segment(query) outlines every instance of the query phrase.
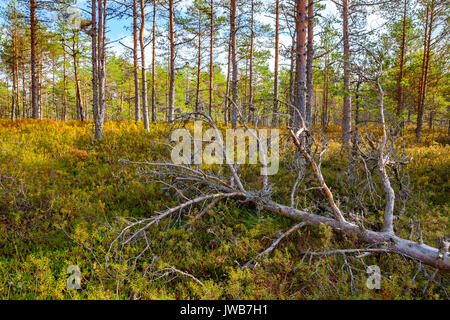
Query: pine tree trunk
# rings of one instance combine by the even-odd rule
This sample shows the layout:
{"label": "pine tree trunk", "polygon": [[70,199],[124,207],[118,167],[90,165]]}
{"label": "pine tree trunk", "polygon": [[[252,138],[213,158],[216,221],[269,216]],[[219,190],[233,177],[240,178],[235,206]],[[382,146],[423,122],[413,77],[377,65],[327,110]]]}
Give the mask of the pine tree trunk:
{"label": "pine tree trunk", "polygon": [[173,0],[169,0],[169,16],[170,50],[170,65],[169,86],[168,117],[168,121],[171,122],[174,120],[175,88],[175,53],[174,30],[174,19]]}
{"label": "pine tree trunk", "polygon": [[232,95],[232,104],[231,121],[233,129],[237,128],[237,120],[238,112],[237,108],[238,98],[238,69],[236,49],[236,0],[231,0],[230,21],[230,35],[231,39],[230,40],[231,47],[232,75],[231,87]]}
{"label": "pine tree trunk", "polygon": [[296,0],[296,8],[297,12],[296,25],[297,40],[296,47],[296,71],[295,80],[294,97],[295,101],[294,105],[297,111],[294,111],[294,125],[301,125],[301,118],[306,121],[306,61],[305,57],[306,41],[306,29],[307,17],[306,0]]}
{"label": "pine tree trunk", "polygon": [[153,37],[152,42],[152,122],[156,122],[156,76],[155,72],[156,68],[155,64],[156,58],[156,0],[153,0],[153,28],[152,33]]}
{"label": "pine tree trunk", "polygon": [[36,31],[37,27],[36,14],[36,0],[30,0],[30,27],[31,49],[31,71],[32,93],[32,117],[36,119],[40,116],[39,96],[37,62],[37,55],[36,50],[37,42]]}
{"label": "pine tree trunk", "polygon": [[209,81],[209,107],[208,112],[209,116],[212,116],[213,92],[214,94],[214,70],[213,57],[214,35],[214,0],[211,0],[210,5],[210,60]]}
{"label": "pine tree trunk", "polygon": [[140,33],[139,37],[141,53],[141,62],[142,84],[142,107],[144,126],[145,130],[149,132],[149,118],[147,102],[147,84],[146,71],[145,48],[144,42],[145,22],[145,0],[140,0],[141,20]]}
{"label": "pine tree trunk", "polygon": [[423,122],[425,105],[425,101],[427,89],[428,74],[430,57],[431,49],[430,50],[431,42],[431,38],[433,29],[434,11],[434,7],[427,8],[427,21],[428,26],[426,29],[424,45],[424,57],[422,73],[422,83],[420,87],[420,92],[418,110],[417,120],[416,135],[417,139],[420,139],[422,134]]}
{"label": "pine tree trunk", "polygon": [[344,58],[344,98],[343,117],[342,124],[343,138],[343,142],[346,146],[350,144],[351,134],[351,106],[350,83],[350,55],[349,32],[348,28],[349,12],[349,0],[342,0],[343,10],[343,36]]}
{"label": "pine tree trunk", "polygon": [[255,111],[253,105],[253,82],[254,66],[253,68],[254,62],[254,9],[254,0],[251,0],[251,25],[250,44],[249,75],[249,98],[248,102],[249,106],[248,115],[248,120],[251,121],[252,115]]}
{"label": "pine tree trunk", "polygon": [[227,125],[230,118],[229,115],[229,105],[230,93],[231,65],[231,39],[228,46],[227,72],[226,85],[225,97],[224,104],[224,121],[225,125]]}
{"label": "pine tree trunk", "polygon": [[403,20],[402,23],[402,37],[400,51],[400,58],[399,73],[397,81],[397,116],[400,116],[403,111],[403,105],[404,93],[402,81],[404,72],[404,58],[406,47],[406,33],[407,11],[407,1],[409,0],[404,0]]}
{"label": "pine tree trunk", "polygon": [[134,76],[135,108],[135,121],[140,121],[140,97],[139,82],[138,51],[137,20],[137,1],[133,0],[133,6],[132,4],[133,14],[133,72]]}
{"label": "pine tree trunk", "polygon": [[92,8],[91,17],[92,24],[91,31],[91,49],[92,71],[92,89],[93,97],[92,99],[94,119],[95,124],[97,124],[98,114],[98,72],[97,49],[97,29],[96,6],[96,0],[92,0],[91,3]]}
{"label": "pine tree trunk", "polygon": [[66,49],[65,45],[66,39],[64,34],[63,41],[63,108],[62,117],[63,121],[67,121],[67,66]]}
{"label": "pine tree trunk", "polygon": [[74,71],[75,81],[76,96],[77,116],[78,120],[84,121],[85,120],[82,103],[82,102],[79,79],[78,67],[79,63],[78,58],[79,51],[77,39],[77,35],[76,30],[73,34],[73,40],[72,38],[73,44],[72,50],[73,56]]}
{"label": "pine tree trunk", "polygon": [[198,11],[198,28],[197,32],[198,32],[197,36],[198,36],[197,57],[197,75],[196,88],[195,107],[195,111],[199,113],[200,91],[201,71],[201,48],[202,44],[201,25],[201,12],[199,8]]}
{"label": "pine tree trunk", "polygon": [[329,87],[328,80],[328,71],[329,59],[327,55],[325,59],[324,75],[323,96],[322,109],[321,118],[321,122],[322,130],[325,131],[327,130],[328,119],[328,91]]}
{"label": "pine tree trunk", "polygon": [[279,0],[276,0],[275,19],[275,50],[274,73],[274,93],[273,91],[274,100],[272,122],[272,127],[276,127],[278,124],[278,92],[279,64]]}
{"label": "pine tree trunk", "polygon": [[314,48],[314,44],[313,40],[314,36],[314,0],[308,0],[308,32],[307,55],[307,78],[306,83],[307,81],[306,108],[306,119],[309,130],[313,129],[312,128],[312,111],[313,89],[313,70]]}

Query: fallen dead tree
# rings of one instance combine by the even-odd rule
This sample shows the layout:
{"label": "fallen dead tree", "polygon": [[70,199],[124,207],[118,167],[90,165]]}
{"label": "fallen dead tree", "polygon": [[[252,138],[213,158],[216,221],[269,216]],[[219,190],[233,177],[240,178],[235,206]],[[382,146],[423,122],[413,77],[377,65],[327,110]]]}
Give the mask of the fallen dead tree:
{"label": "fallen dead tree", "polygon": [[[200,207],[198,218],[214,203],[221,200],[234,198],[244,203],[253,203],[260,209],[266,210],[300,222],[304,225],[327,225],[339,232],[356,235],[359,240],[367,244],[377,252],[385,252],[396,253],[446,272],[450,271],[450,262],[448,258],[448,249],[436,248],[420,243],[398,237],[394,231],[394,201],[395,197],[390,194],[393,190],[388,183],[389,179],[385,166],[393,161],[385,151],[385,146],[387,142],[387,133],[384,127],[382,141],[376,149],[378,153],[377,159],[378,171],[386,193],[386,209],[384,215],[384,228],[380,231],[369,230],[358,223],[353,221],[351,217],[340,209],[336,203],[333,194],[327,185],[321,171],[321,160],[326,148],[320,152],[318,163],[301,142],[308,139],[309,131],[303,126],[296,131],[290,130],[291,141],[301,156],[311,168],[333,213],[332,217],[295,208],[292,204],[286,205],[271,200],[271,185],[267,176],[263,177],[259,189],[250,189],[239,173],[239,166],[232,163],[232,159],[227,158],[226,146],[220,138],[215,141],[223,152],[226,164],[215,171],[210,169],[203,169],[201,165],[174,164],[169,161],[156,163],[122,160],[126,165],[138,165],[140,174],[149,177],[149,182],[161,183],[168,190],[173,190],[180,200],[180,204],[154,216],[131,223],[121,231],[114,241],[126,245],[168,216],[183,211],[188,214],[196,207]],[[206,114],[196,113],[182,116],[180,124],[185,125],[189,119],[203,120],[218,132],[219,130],[212,119]],[[265,144],[257,138],[260,148],[266,148]],[[295,184],[292,189],[292,194],[296,193]],[[267,165],[263,162],[262,166]]]}
{"label": "fallen dead tree", "polygon": [[[195,113],[180,115],[176,123],[183,128],[192,120],[201,121],[216,133],[214,141],[190,135],[193,144],[214,143],[225,160],[223,164],[214,167],[197,164],[176,164],[170,161],[156,162],[134,162],[122,159],[123,164],[139,166],[139,174],[148,177],[149,182],[160,183],[164,189],[173,191],[180,204],[154,216],[131,223],[123,229],[113,242],[118,242],[122,245],[128,244],[146,232],[151,226],[156,225],[163,219],[175,213],[192,213],[194,209],[200,207],[196,219],[200,218],[205,212],[219,201],[234,198],[243,203],[253,203],[258,210],[266,210],[300,222],[282,235],[267,249],[258,255],[257,259],[275,249],[279,242],[297,228],[308,225],[318,226],[324,224],[336,231],[349,235],[354,235],[369,246],[366,252],[395,253],[446,272],[450,271],[450,262],[448,258],[449,243],[447,238],[441,238],[440,248],[434,248],[423,243],[421,233],[418,242],[412,241],[412,232],[409,240],[396,236],[394,222],[395,203],[396,195],[388,172],[398,173],[400,168],[411,160],[397,152],[396,146],[398,137],[387,129],[384,107],[384,92],[380,80],[383,74],[382,61],[373,56],[379,69],[371,72],[361,70],[360,75],[365,81],[373,83],[378,96],[378,108],[382,133],[380,140],[373,136],[362,137],[353,141],[352,157],[359,159],[365,171],[370,186],[375,184],[371,177],[371,171],[376,172],[382,187],[385,204],[382,229],[378,231],[364,226],[364,221],[355,218],[351,212],[344,212],[335,200],[335,196],[327,184],[321,169],[322,159],[327,150],[327,143],[324,139],[322,144],[317,143],[299,113],[301,123],[288,130],[286,146],[288,153],[294,153],[292,160],[292,169],[299,174],[291,189],[290,206],[272,200],[272,186],[268,175],[262,175],[258,182],[258,186],[245,180],[240,173],[240,168],[229,155],[220,131],[211,117],[203,113]],[[326,201],[330,214],[319,209],[314,213],[306,209],[297,209],[294,200],[306,166],[310,167],[319,186]],[[249,132],[257,142],[263,171],[267,172],[267,153],[273,137],[264,140],[256,134],[257,130],[250,129],[241,114],[240,119],[240,126]],[[169,142],[164,145],[173,150],[174,146]],[[365,249],[354,249],[354,253],[362,253]],[[251,259],[244,267],[250,265],[255,259]],[[194,149],[193,160],[197,156]],[[258,128],[257,118],[254,127]],[[345,252],[340,249],[335,252]]]}

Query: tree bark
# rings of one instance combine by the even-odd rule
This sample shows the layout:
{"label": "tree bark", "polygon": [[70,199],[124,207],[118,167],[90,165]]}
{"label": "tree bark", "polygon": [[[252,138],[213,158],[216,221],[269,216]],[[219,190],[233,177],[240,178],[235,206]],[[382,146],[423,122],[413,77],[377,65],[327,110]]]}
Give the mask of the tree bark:
{"label": "tree bark", "polygon": [[144,126],[145,130],[149,132],[149,118],[147,102],[147,82],[146,71],[145,48],[144,42],[145,22],[146,17],[145,12],[145,0],[140,0],[141,20],[140,33],[139,37],[141,53],[141,62],[142,84],[142,107]]}
{"label": "tree bark", "polygon": [[211,0],[210,5],[210,60],[209,81],[209,106],[208,113],[211,118],[212,115],[212,106],[213,102],[214,86],[214,70],[213,57],[214,35],[214,0]]}
{"label": "tree bark", "polygon": [[168,121],[171,122],[174,120],[175,86],[175,53],[174,30],[174,17],[173,0],[169,0],[169,22],[170,44],[170,63],[169,70],[170,68],[169,74],[170,72],[169,79],[169,86],[168,117]]}
{"label": "tree bark", "polygon": [[422,131],[425,105],[425,101],[427,89],[428,76],[430,57],[431,51],[430,47],[433,28],[434,14],[434,9],[433,2],[431,7],[427,7],[427,19],[426,17],[427,25],[425,32],[424,49],[423,64],[421,80],[421,84],[419,88],[418,110],[417,121],[416,134],[417,140],[421,138]]}
{"label": "tree bark", "polygon": [[400,116],[403,111],[404,90],[402,82],[404,73],[404,57],[406,49],[406,33],[407,11],[407,1],[409,0],[404,0],[403,18],[402,25],[402,37],[400,49],[399,73],[397,81],[397,116]]}
{"label": "tree bark", "polygon": [[329,59],[328,55],[326,55],[324,65],[325,63],[323,75],[324,77],[323,92],[322,109],[321,118],[321,122],[322,130],[327,130],[328,118],[328,96],[329,86],[328,77]]}
{"label": "tree bark", "polygon": [[36,31],[37,27],[36,12],[36,0],[30,0],[30,30],[31,52],[31,71],[32,93],[32,117],[36,119],[40,117],[39,94],[38,82],[37,63],[37,55],[36,50],[37,44]]}
{"label": "tree bark", "polygon": [[306,41],[306,29],[307,17],[306,0],[296,0],[296,9],[297,13],[296,22],[296,32],[297,36],[296,51],[296,67],[295,82],[294,95],[295,101],[294,105],[297,110],[294,114],[294,125],[301,125],[301,118],[306,121],[306,61],[305,57]]}
{"label": "tree bark", "polygon": [[230,78],[231,70],[231,39],[228,46],[227,72],[226,85],[224,104],[224,122],[226,126],[230,117],[228,116],[229,114],[229,106],[230,86],[230,82],[231,76]]}
{"label": "tree bark", "polygon": [[231,90],[232,92],[232,106],[231,119],[232,127],[234,130],[237,126],[237,117],[238,109],[237,111],[238,95],[238,69],[236,49],[236,0],[231,0],[230,17],[230,38],[231,50],[232,72]]}
{"label": "tree bark", "polygon": [[307,71],[306,80],[307,84],[306,103],[306,121],[308,125],[308,128],[311,132],[312,126],[312,111],[313,89],[313,71],[314,49],[314,44],[313,40],[314,36],[314,0],[308,0],[308,31],[307,54]]}
{"label": "tree bark", "polygon": [[196,87],[195,108],[195,112],[199,112],[200,92],[201,72],[201,48],[202,44],[201,23],[201,11],[199,7],[198,10],[198,27],[197,34],[198,38],[197,55],[197,76]]}
{"label": "tree bark", "polygon": [[253,68],[254,62],[254,9],[254,0],[251,0],[251,21],[250,32],[251,30],[250,39],[250,53],[249,64],[250,62],[249,69],[249,98],[248,102],[249,106],[248,115],[248,120],[250,120],[254,112],[253,101],[253,84],[254,66]]}
{"label": "tree bark", "polygon": [[[103,128],[106,110],[105,107],[105,82],[106,78],[105,65],[105,46],[106,16],[106,0],[98,0],[98,12],[97,35],[97,43],[96,45],[97,53],[95,56],[95,60],[96,64],[93,64],[93,66],[97,65],[97,77],[98,97],[97,106],[94,110],[95,136],[95,140],[101,140],[103,136]],[[92,21],[94,21],[95,16],[94,15]],[[95,7],[93,4],[93,12]],[[94,62],[94,54],[93,56],[93,63]],[[92,0],[93,2],[96,0]]]}
{"label": "tree bark", "polygon": [[92,0],[91,3],[92,8],[91,9],[91,19],[92,23],[91,32],[91,49],[92,71],[92,93],[93,95],[92,100],[94,119],[95,124],[97,124],[98,114],[98,72],[97,49],[97,29],[96,6],[96,0]]}
{"label": "tree bark", "polygon": [[138,43],[137,28],[138,30],[137,21],[137,0],[133,0],[132,8],[133,10],[133,69],[134,75],[135,107],[135,121],[140,121],[140,93],[139,87],[138,52]]}
{"label": "tree bark", "polygon": [[64,33],[63,40],[63,89],[63,108],[62,117],[63,121],[67,121],[67,67],[66,48],[65,44],[66,40],[65,35]]}
{"label": "tree bark", "polygon": [[344,96],[343,117],[342,124],[343,142],[346,146],[350,144],[351,134],[351,106],[350,83],[350,55],[349,32],[348,28],[349,12],[349,0],[342,0],[343,12],[343,37],[344,59]]}
{"label": "tree bark", "polygon": [[153,28],[152,33],[153,37],[152,42],[152,122],[156,122],[156,74],[155,72],[156,68],[155,64],[156,58],[156,0],[153,0]]}
{"label": "tree bark", "polygon": [[77,31],[74,31],[72,41],[73,46],[72,49],[74,69],[75,82],[76,96],[77,116],[78,120],[84,121],[85,120],[83,108],[82,103],[81,93],[79,80],[78,63],[79,48],[78,46]]}
{"label": "tree bark", "polygon": [[276,0],[275,17],[275,50],[274,73],[274,93],[273,91],[274,100],[272,122],[272,127],[276,127],[278,124],[278,100],[279,96],[278,91],[279,91],[278,87],[279,77],[279,0]]}

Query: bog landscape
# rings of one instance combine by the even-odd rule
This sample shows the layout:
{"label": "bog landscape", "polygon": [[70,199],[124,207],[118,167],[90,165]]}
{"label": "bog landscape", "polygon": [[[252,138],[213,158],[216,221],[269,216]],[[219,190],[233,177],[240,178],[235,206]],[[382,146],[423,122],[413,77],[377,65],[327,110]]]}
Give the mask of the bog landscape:
{"label": "bog landscape", "polygon": [[435,0],[59,0],[5,0],[0,3],[0,275],[0,300],[346,300],[353,299],[396,300],[449,300],[450,283],[450,182],[449,9],[447,1]]}

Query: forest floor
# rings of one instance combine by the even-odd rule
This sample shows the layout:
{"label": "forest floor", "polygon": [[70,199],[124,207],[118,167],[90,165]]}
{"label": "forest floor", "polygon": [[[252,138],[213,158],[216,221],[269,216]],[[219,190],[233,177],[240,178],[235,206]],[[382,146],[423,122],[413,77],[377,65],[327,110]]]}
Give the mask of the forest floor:
{"label": "forest floor", "polygon": [[[270,245],[279,231],[284,232],[295,224],[290,220],[235,201],[220,202],[199,220],[192,222],[192,216],[175,216],[162,222],[147,234],[148,250],[140,255],[146,245],[142,238],[129,246],[109,250],[112,242],[127,221],[151,215],[176,203],[172,194],[154,183],[145,183],[146,177],[136,175],[136,167],[122,165],[119,160],[125,158],[133,161],[156,160],[165,154],[164,147],[155,145],[153,141],[168,137],[169,126],[165,124],[152,125],[149,134],[133,122],[109,122],[105,125],[104,138],[100,143],[92,141],[92,124],[73,121],[64,122],[27,120],[19,121],[0,120],[0,299],[387,299],[446,299],[450,285],[449,275],[439,274],[432,278],[434,270],[398,255],[381,253],[359,258],[354,255],[332,255],[319,258],[302,255],[306,251],[321,251],[337,248],[361,248],[363,244],[334,232],[328,226],[301,228],[281,242],[277,248],[253,269],[239,268]],[[408,239],[410,219],[420,220],[425,243],[435,246],[438,237],[449,233],[450,190],[450,148],[447,130],[426,130],[420,144],[414,139],[413,128],[407,128],[404,137],[406,149],[414,158],[405,170],[409,175],[409,191],[403,196],[409,200],[405,204],[399,201],[397,210],[396,233]],[[340,128],[331,128],[326,134],[331,143],[323,163],[324,176],[342,206],[350,208],[359,188],[350,188],[345,182],[346,158],[339,143]],[[281,202],[288,202],[291,183],[296,179],[282,161],[279,174],[271,178],[274,188],[274,197]],[[383,276],[381,290],[368,290],[366,267],[378,264]],[[81,290],[69,290],[66,286],[69,275],[66,269],[72,265],[78,266],[81,273]],[[380,225],[383,200],[375,199],[367,217],[376,229]],[[308,207],[311,197],[322,197],[319,191],[299,195],[300,206]],[[304,183],[313,180],[311,176],[307,176]]]}

